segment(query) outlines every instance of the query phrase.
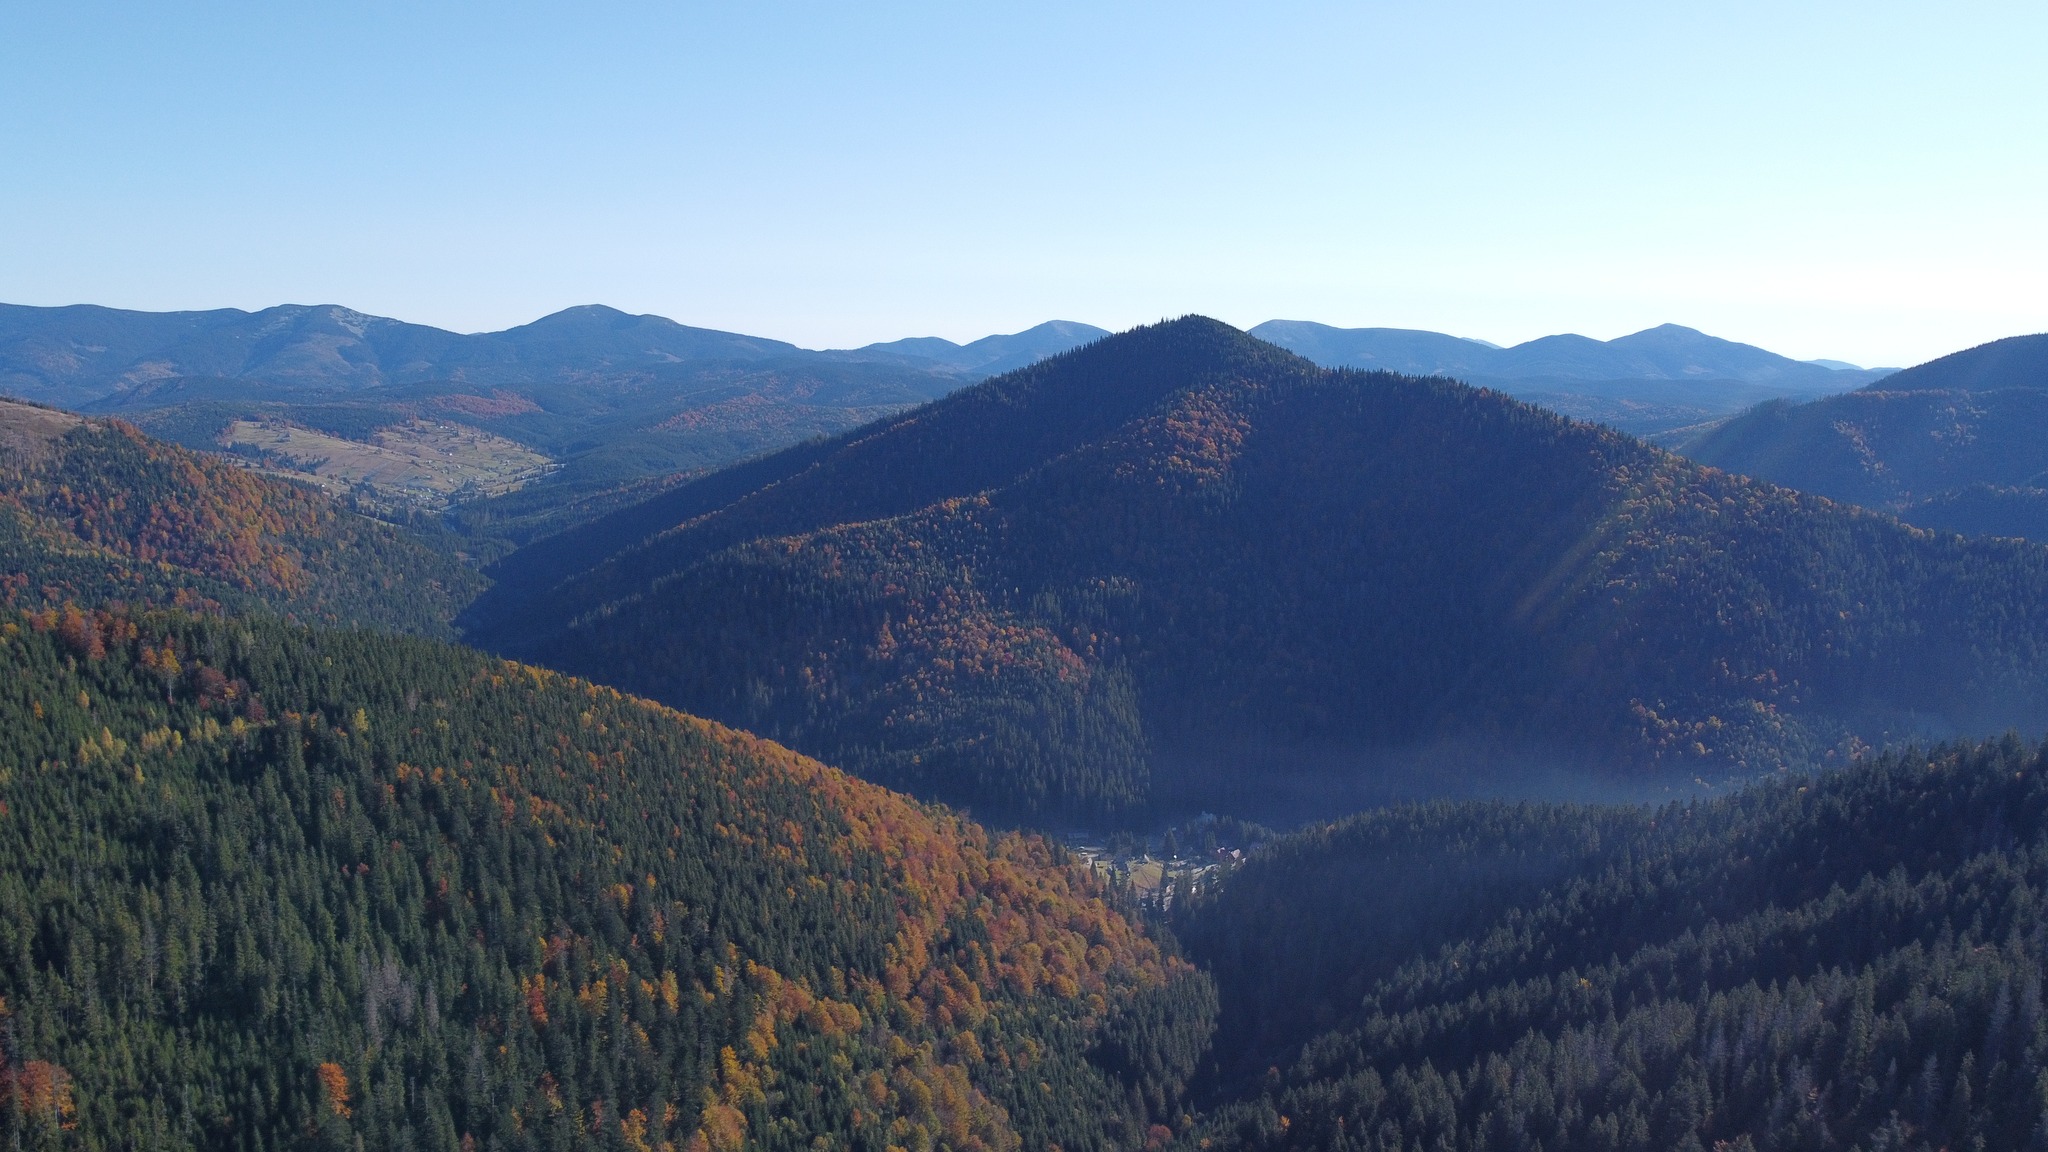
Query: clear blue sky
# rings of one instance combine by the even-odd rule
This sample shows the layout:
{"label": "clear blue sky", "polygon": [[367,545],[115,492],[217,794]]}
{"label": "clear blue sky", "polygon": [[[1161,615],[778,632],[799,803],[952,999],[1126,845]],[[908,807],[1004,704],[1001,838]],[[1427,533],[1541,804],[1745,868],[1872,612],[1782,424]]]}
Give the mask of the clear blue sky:
{"label": "clear blue sky", "polygon": [[920,333],[967,338],[1060,316],[1115,327],[1195,310],[1245,326],[1272,317],[1435,329],[1507,342],[1568,330],[1604,338],[1670,320],[1801,356],[1905,364],[1997,336],[2048,329],[2048,4],[2027,3],[1181,3],[117,4],[0,3],[0,301],[167,309],[328,302],[469,331],[501,327],[586,301],[829,347]]}

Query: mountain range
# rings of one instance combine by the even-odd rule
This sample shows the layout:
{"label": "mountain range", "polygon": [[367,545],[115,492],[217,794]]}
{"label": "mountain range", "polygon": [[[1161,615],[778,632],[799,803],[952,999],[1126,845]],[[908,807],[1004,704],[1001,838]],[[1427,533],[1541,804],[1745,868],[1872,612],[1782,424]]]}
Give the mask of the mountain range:
{"label": "mountain range", "polygon": [[[498,384],[396,379],[436,337],[376,330],[319,346],[198,341],[174,365],[268,364],[265,375],[124,377],[103,345],[120,395],[89,415],[0,401],[0,1143],[10,1148],[605,1149],[633,1152],[1393,1152],[2019,1149],[2048,1145],[2048,747],[1926,738],[2042,728],[2048,713],[2048,546],[1916,529],[1889,515],[1717,469],[1453,378],[1325,367],[1217,322],[1191,316],[1111,336],[1055,324],[998,345],[929,342],[796,358],[651,325],[590,377],[540,379],[585,337],[520,338]],[[554,476],[494,497],[456,485],[444,512],[379,523],[310,454],[349,454],[435,493],[451,468],[558,442],[751,406],[779,413],[719,434],[782,447],[703,473],[579,488]],[[1860,430],[1883,474],[2024,464],[2024,397],[2043,393],[2037,337],[1941,360],[1840,400],[1889,406],[1931,396],[1977,422]],[[462,517],[518,514],[557,528],[478,570]],[[222,420],[250,468],[149,435]],[[856,401],[1018,362],[917,408]],[[985,825],[937,798],[1005,823],[1115,830],[1107,845]],[[791,440],[798,410],[836,404],[853,428]],[[650,470],[684,442],[640,439]],[[1241,817],[1306,824],[1281,836]]]}
{"label": "mountain range", "polygon": [[1907,369],[1856,391],[1805,403],[1772,402],[1676,441],[1674,446],[1700,462],[1896,514],[1914,525],[1975,535],[2014,536],[2048,542],[2048,334],[2003,339]]}
{"label": "mountain range", "polygon": [[[153,434],[202,451],[229,450],[262,467],[351,493],[361,506],[399,517],[421,510],[442,514],[480,553],[500,551],[656,493],[673,481],[815,436],[835,434],[1106,335],[1103,329],[1062,320],[962,344],[927,336],[827,352],[595,306],[571,308],[501,332],[462,334],[324,305],[152,314],[88,306],[53,308],[0,306],[0,390],[35,402],[120,414]],[[1606,343],[1575,336],[1548,337],[1507,350],[1433,333],[1271,321],[1256,331],[1323,364],[1451,375],[1504,390],[1564,413],[1645,435],[1708,422],[1767,399],[1845,389],[1871,375],[1799,362],[1669,325]],[[530,456],[526,467],[495,472],[484,462]],[[474,450],[445,451],[451,437]]]}
{"label": "mountain range", "polygon": [[1836,362],[1803,362],[1670,323],[1607,341],[1570,334],[1547,336],[1509,347],[1425,331],[1379,328],[1342,329],[1309,322],[1274,320],[1249,328],[1249,334],[1290,350],[1324,366],[1387,371],[1410,375],[1442,375],[1478,383],[1512,380],[1572,381],[1665,380],[1735,381],[1817,393],[1840,391],[1881,378],[1896,369],[1859,369]]}
{"label": "mountain range", "polygon": [[1683,326],[1667,324],[1605,342],[1572,334],[1548,336],[1508,347],[1426,331],[1379,328],[1343,329],[1304,321],[1270,321],[1250,329],[1251,334],[1295,352],[1323,366],[1447,376],[1503,392],[1572,417],[1603,423],[1641,436],[1708,422],[1775,398],[1807,399],[1852,389],[1883,378],[1894,369],[1862,369],[1837,361],[1797,361],[1753,346],[1716,338]]}
{"label": "mountain range", "polygon": [[810,352],[786,342],[683,325],[655,315],[633,315],[597,305],[570,308],[501,332],[462,334],[326,305],[157,313],[84,306],[49,308],[0,305],[0,388],[23,398],[72,407],[118,404],[129,408],[180,380],[259,380],[275,391],[332,391],[434,383],[498,386],[564,385],[638,374],[657,376],[676,365],[699,362],[755,362],[814,358],[826,362],[886,362],[946,373],[994,374],[1107,334],[1087,325],[1053,321],[1011,336],[990,336],[963,346],[930,337],[840,352]]}
{"label": "mountain range", "polygon": [[[0,390],[39,403],[120,415],[153,434],[198,450],[235,452],[253,464],[354,494],[362,505],[390,515],[461,510],[446,518],[480,552],[515,544],[657,491],[674,476],[702,471],[903,410],[970,382],[1104,334],[1098,329],[1059,321],[962,345],[931,338],[845,351],[812,352],[781,341],[698,328],[596,306],[571,308],[502,332],[461,334],[326,305],[155,314],[86,306],[55,308],[0,306]],[[534,462],[512,479],[493,474],[489,461],[524,454]],[[446,452],[451,437],[474,450]]]}
{"label": "mountain range", "polygon": [[469,639],[763,733],[876,780],[1004,817],[1101,819],[1119,813],[1315,810],[1415,791],[1647,787],[1849,757],[1868,742],[2038,724],[2048,706],[2048,549],[1920,534],[1887,518],[1700,467],[1621,435],[1445,379],[1328,370],[1214,321],[1191,317],[1101,340],[883,422],[723,472],[526,548],[489,569],[497,583],[464,614]]}

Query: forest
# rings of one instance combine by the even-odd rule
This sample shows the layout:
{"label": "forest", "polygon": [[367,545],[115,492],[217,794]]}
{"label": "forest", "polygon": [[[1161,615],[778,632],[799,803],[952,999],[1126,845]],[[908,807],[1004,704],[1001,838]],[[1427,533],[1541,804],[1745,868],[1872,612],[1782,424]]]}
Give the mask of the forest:
{"label": "forest", "polygon": [[451,639],[454,613],[487,583],[472,566],[432,539],[357,515],[312,488],[267,478],[221,459],[154,440],[121,421],[83,420],[47,409],[0,400],[0,599],[16,608],[127,602],[235,612],[260,612],[325,626],[362,626]]}
{"label": "forest", "polygon": [[911,414],[702,480],[509,557],[462,622],[471,641],[612,683],[768,736],[870,778],[1000,819],[1141,822],[1214,810],[1275,820],[1418,795],[1549,787],[1560,771],[1585,788],[1664,790],[1789,766],[1838,764],[1887,741],[1995,732],[2048,714],[2048,550],[2018,541],[1968,541],[1690,463],[1629,438],[1450,381],[1322,369],[1213,321],[1191,318],[1125,333],[953,395]]}
{"label": "forest", "polygon": [[11,614],[0,627],[0,723],[10,735],[0,797],[0,1139],[22,1148],[503,1148],[969,1150],[1133,1148],[1176,1109],[1214,1019],[1208,980],[1112,905],[1109,894],[1039,836],[990,832],[752,738],[588,683],[425,641],[240,620],[68,608]]}
{"label": "forest", "polygon": [[2048,1022],[2042,1000],[2048,904],[2048,750],[2008,738],[1895,753],[1831,775],[1788,774],[1725,798],[1652,808],[1442,803],[1373,812],[1286,838],[1177,911],[1173,923],[1190,956],[1215,976],[1223,1007],[1214,1054],[1202,1069],[1204,1092],[1218,1101],[1175,1145],[1200,1150],[1651,1150],[2018,1149],[2048,1146]]}

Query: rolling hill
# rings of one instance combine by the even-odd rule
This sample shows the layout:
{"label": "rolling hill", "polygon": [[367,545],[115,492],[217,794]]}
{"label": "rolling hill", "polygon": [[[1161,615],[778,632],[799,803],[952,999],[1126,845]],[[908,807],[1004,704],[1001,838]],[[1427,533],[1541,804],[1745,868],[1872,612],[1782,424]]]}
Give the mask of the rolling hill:
{"label": "rolling hill", "polygon": [[2048,334],[2004,339],[1907,369],[1859,391],[1802,404],[1770,403],[1722,423],[1681,444],[1681,451],[1704,463],[1896,514],[1916,525],[1974,535],[2013,536],[2048,541]]}
{"label": "rolling hill", "polygon": [[402,530],[350,512],[324,494],[146,437],[130,425],[0,400],[0,592],[10,606],[29,607],[130,602],[268,612],[322,625],[373,627],[449,638],[455,614],[485,583],[468,564]]}
{"label": "rolling hill", "polygon": [[425,641],[177,615],[72,610],[6,614],[0,628],[0,725],[11,735],[0,765],[0,1137],[17,1147],[545,1149],[563,1147],[811,1150],[825,1133],[853,1152],[943,1148],[974,1152],[1138,1147],[1152,1122],[1175,1116],[1180,1088],[1206,1042],[1215,1004],[1209,983],[1112,908],[1100,886],[1039,837],[993,834],[753,738],[579,681]]}
{"label": "rolling hill", "polygon": [[1884,739],[2048,724],[2048,548],[1932,537],[1882,517],[1699,467],[1619,435],[1446,380],[1327,370],[1215,322],[1191,317],[1106,339],[869,427],[706,478],[508,557],[463,623],[472,641],[600,679],[764,734],[888,784],[1011,818],[1099,820],[1200,810],[1299,815],[1406,794],[1668,787],[1708,776],[1835,761]]}
{"label": "rolling hill", "polygon": [[2011,741],[1894,756],[1838,773],[1779,779],[1727,799],[1650,809],[1488,804],[1438,805],[1371,813],[1274,843],[1173,919],[1189,953],[1213,972],[1225,1005],[1206,1085],[1216,1103],[1174,1146],[1215,1152],[1431,1149],[1779,1150],[2034,1148],[2043,1140],[2041,1086],[2048,1081],[2048,1018],[2042,1011],[2042,972],[2048,960],[2048,753]]}
{"label": "rolling hill", "polygon": [[1671,323],[1605,342],[1576,335],[1550,336],[1507,347],[1425,331],[1377,328],[1343,329],[1303,321],[1269,321],[1250,330],[1252,335],[1280,345],[1326,367],[1389,371],[1412,375],[1444,375],[1503,392],[1572,417],[1600,422],[1637,435],[1661,432],[1714,420],[1771,399],[1791,397],[1803,399],[1845,391],[1888,375],[1889,369],[1864,370],[1833,362],[1802,362]]}

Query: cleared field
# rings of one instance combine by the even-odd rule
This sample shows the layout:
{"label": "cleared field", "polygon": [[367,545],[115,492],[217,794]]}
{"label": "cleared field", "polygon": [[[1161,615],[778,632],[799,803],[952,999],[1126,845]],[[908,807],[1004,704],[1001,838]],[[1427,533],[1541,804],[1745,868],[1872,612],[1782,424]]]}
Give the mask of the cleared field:
{"label": "cleared field", "polygon": [[32,464],[48,458],[56,441],[82,422],[82,418],[69,413],[0,399],[0,462],[22,465]]}
{"label": "cleared field", "polygon": [[428,508],[441,508],[457,500],[506,494],[554,470],[554,461],[524,445],[468,426],[431,421],[414,421],[376,431],[368,441],[351,440],[284,423],[242,420],[232,423],[221,438],[225,445],[256,456],[265,469],[312,482],[336,493],[368,490],[382,501]]}

